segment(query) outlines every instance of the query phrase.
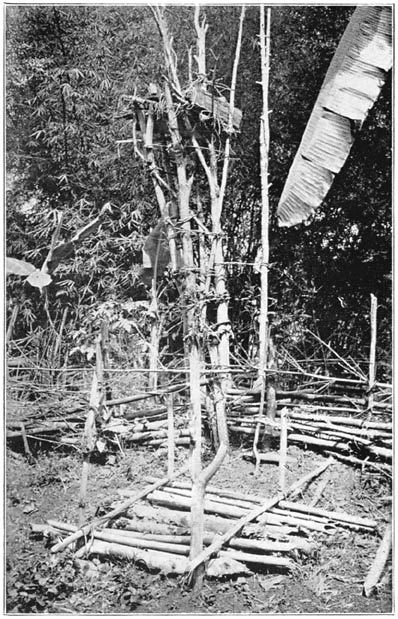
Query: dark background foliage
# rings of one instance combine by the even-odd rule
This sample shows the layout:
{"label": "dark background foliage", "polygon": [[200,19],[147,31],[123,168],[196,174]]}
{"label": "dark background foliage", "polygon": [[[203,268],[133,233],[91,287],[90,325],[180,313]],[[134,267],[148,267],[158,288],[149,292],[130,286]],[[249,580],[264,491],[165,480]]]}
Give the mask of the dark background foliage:
{"label": "dark background foliage", "polygon": [[[129,95],[145,94],[148,84],[160,80],[163,70],[160,38],[148,7],[40,6],[8,7],[6,15],[7,57],[7,254],[28,260],[40,267],[48,251],[58,211],[65,212],[61,237],[66,239],[96,216],[105,202],[111,202],[112,212],[98,234],[84,242],[73,258],[59,266],[48,292],[50,315],[59,321],[63,308],[68,305],[70,328],[85,320],[88,310],[105,301],[145,298],[146,291],[137,276],[144,237],[158,216],[150,180],[127,142],[131,135],[131,120],[119,117]],[[379,303],[379,353],[389,359],[391,332],[391,83],[389,79],[357,138],[349,158],[311,224],[281,230],[276,224],[277,204],[292,161],[330,61],[353,9],[340,6],[286,6],[272,8],[270,87],[270,235],[271,249],[270,289],[273,332],[276,342],[286,343],[306,325],[315,326],[322,337],[347,354],[366,355],[369,343],[369,294],[376,293]],[[257,329],[259,277],[252,271],[260,236],[259,120],[262,107],[258,42],[258,7],[247,7],[236,103],[243,113],[242,129],[233,146],[233,160],[224,213],[226,261],[242,263],[228,266],[231,313],[236,349],[247,352]],[[203,9],[208,21],[208,74],[221,91],[230,81],[240,6],[208,6]],[[15,278],[10,278],[7,299],[9,310],[17,303],[21,307],[16,330],[20,334],[46,324],[44,301],[37,290]],[[172,31],[182,79],[186,84],[188,49],[194,45],[193,8],[170,6],[165,13]]]}

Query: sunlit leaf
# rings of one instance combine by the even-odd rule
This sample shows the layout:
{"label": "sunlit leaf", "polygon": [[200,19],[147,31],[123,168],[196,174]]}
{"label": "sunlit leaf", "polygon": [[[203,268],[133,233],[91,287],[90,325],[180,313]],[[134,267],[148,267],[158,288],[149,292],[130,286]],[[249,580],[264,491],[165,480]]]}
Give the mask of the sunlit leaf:
{"label": "sunlit leaf", "polygon": [[31,273],[27,279],[28,283],[32,286],[37,287],[41,290],[52,282],[51,276],[44,272],[39,270],[35,270],[35,271]]}
{"label": "sunlit leaf", "polygon": [[6,275],[12,274],[16,275],[27,276],[37,270],[32,264],[25,261],[10,257],[6,257]]}

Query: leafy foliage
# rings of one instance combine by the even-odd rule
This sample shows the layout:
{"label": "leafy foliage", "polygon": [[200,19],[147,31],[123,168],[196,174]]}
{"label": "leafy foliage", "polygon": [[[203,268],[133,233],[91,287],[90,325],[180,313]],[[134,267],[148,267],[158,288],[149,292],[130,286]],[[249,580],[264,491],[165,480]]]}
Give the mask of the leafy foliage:
{"label": "leafy foliage", "polygon": [[[150,10],[143,7],[101,6],[40,6],[7,7],[7,254],[40,267],[47,253],[59,211],[65,212],[60,239],[66,239],[96,216],[105,202],[112,203],[112,214],[96,235],[76,250],[74,257],[59,265],[48,291],[48,306],[54,322],[60,321],[64,306],[69,306],[69,329],[89,329],[88,308],[107,302],[121,303],[146,297],[146,289],[137,281],[144,239],[158,218],[151,182],[140,162],[135,160],[131,140],[132,121],[125,112],[129,95],[145,95],[149,83],[159,81],[164,70],[160,41]],[[277,340],[293,346],[288,327],[293,321],[300,325],[301,343],[306,346],[303,324],[314,323],[318,333],[342,351],[366,355],[368,344],[368,310],[371,291],[379,300],[379,354],[391,347],[391,82],[389,78],[330,193],[310,225],[281,231],[276,225],[276,208],[288,171],[330,61],[353,9],[341,6],[272,7],[270,95],[270,165],[271,241],[270,290],[273,331]],[[261,102],[257,7],[247,7],[236,104],[244,112],[241,133],[233,145],[231,173],[225,201],[224,226],[228,265],[231,314],[235,335],[235,353],[250,355],[255,339],[260,278],[253,271],[260,235],[259,121]],[[231,73],[239,6],[206,6],[209,50],[207,60],[210,79],[222,95]],[[16,335],[48,325],[43,296],[11,277],[8,292],[9,304],[20,305]],[[194,45],[193,7],[168,6],[166,12],[183,78],[188,79],[188,49]],[[174,290],[163,298],[176,303],[178,291]],[[200,169],[194,166],[193,171],[200,187]],[[168,316],[171,325],[176,314]]]}
{"label": "leafy foliage", "polygon": [[41,613],[54,611],[53,602],[67,599],[73,590],[76,573],[72,560],[68,558],[62,557],[55,561],[39,559],[27,562],[25,569],[14,569],[8,574],[7,605],[7,612],[16,613]]}

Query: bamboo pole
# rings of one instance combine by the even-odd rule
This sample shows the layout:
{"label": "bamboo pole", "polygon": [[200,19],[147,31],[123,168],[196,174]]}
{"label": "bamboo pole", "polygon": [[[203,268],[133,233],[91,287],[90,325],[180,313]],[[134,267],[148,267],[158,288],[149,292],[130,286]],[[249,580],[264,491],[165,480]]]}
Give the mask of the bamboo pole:
{"label": "bamboo pole", "polygon": [[376,350],[377,328],[377,297],[371,293],[370,325],[371,329],[371,334],[369,358],[369,369],[368,378],[369,382],[368,387],[369,394],[368,397],[368,407],[369,415],[373,414],[374,396],[373,391],[375,382],[376,370]]}

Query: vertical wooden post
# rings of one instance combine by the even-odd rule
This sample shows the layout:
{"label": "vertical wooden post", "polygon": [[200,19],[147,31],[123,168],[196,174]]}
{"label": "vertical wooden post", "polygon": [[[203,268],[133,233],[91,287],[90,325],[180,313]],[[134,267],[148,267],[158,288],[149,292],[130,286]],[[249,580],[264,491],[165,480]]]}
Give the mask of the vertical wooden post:
{"label": "vertical wooden post", "polygon": [[[267,9],[267,21],[265,26],[265,12],[264,5],[260,5],[260,43],[261,65],[261,79],[263,103],[263,108],[260,123],[260,167],[262,207],[261,214],[261,263],[260,267],[261,287],[259,323],[259,356],[258,379],[261,391],[259,413],[258,417],[260,422],[264,412],[266,384],[266,369],[267,365],[269,332],[268,327],[268,279],[269,257],[269,203],[268,180],[269,145],[269,120],[268,99],[269,77],[270,40],[271,9]],[[260,434],[261,424],[257,423],[253,443],[253,451],[256,461],[256,474],[259,470],[260,456],[257,446]]]}
{"label": "vertical wooden post", "polygon": [[281,410],[280,420],[281,426],[280,443],[279,466],[279,490],[281,493],[285,493],[286,485],[286,472],[287,450],[287,412],[286,408]]}
{"label": "vertical wooden post", "polygon": [[373,398],[374,400],[373,391],[376,374],[376,352],[377,330],[377,297],[372,294],[370,295],[371,301],[370,316],[371,338],[370,342],[369,365],[368,388],[369,392],[368,399],[368,409],[370,415],[373,411]]}
{"label": "vertical wooden post", "polygon": [[168,477],[172,476],[174,472],[175,445],[174,422],[173,397],[172,393],[167,396],[167,408],[168,430]]}
{"label": "vertical wooden post", "polygon": [[83,510],[86,504],[87,490],[91,457],[96,445],[97,436],[96,425],[96,417],[101,415],[104,396],[104,370],[101,345],[101,334],[96,339],[96,366],[93,377],[90,398],[89,408],[85,424],[83,440],[83,462],[79,496],[80,518],[81,523],[84,519]]}
{"label": "vertical wooden post", "polygon": [[265,383],[265,369],[267,364],[268,342],[268,279],[269,257],[269,203],[268,180],[269,148],[269,119],[268,100],[269,78],[270,38],[271,9],[267,9],[267,20],[265,32],[265,24],[264,5],[260,6],[260,40],[263,107],[260,128],[260,164],[262,208],[261,215],[261,265],[260,269],[261,279],[261,291],[259,325],[259,375]]}

